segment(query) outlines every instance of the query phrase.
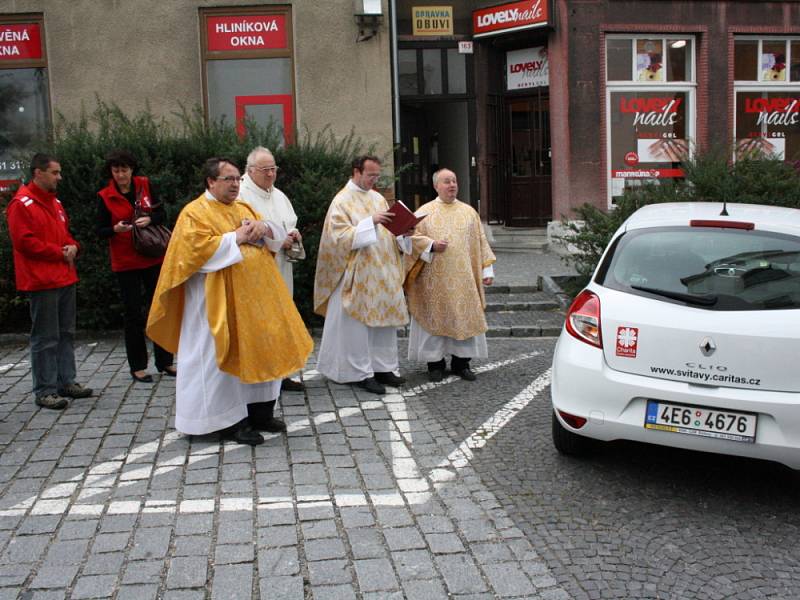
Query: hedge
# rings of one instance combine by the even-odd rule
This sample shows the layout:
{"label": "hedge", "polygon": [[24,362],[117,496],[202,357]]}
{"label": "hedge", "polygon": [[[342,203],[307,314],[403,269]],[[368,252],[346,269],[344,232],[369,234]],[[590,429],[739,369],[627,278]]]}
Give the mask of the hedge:
{"label": "hedge", "polygon": [[[105,155],[114,148],[127,149],[139,160],[139,173],[149,177],[157,186],[160,198],[165,204],[171,226],[184,205],[202,193],[204,186],[200,172],[203,162],[210,156],[227,156],[243,169],[249,152],[258,145],[271,148],[281,169],[277,184],[289,197],[298,216],[298,227],[303,235],[307,258],[295,266],[294,300],[308,325],[315,321],[312,311],[313,283],[319,237],[329,202],[349,177],[352,157],[367,150],[353,134],[338,138],[327,128],[320,132],[296,134],[293,146],[280,147],[280,132],[275,128],[250,125],[244,138],[239,136],[232,125],[221,122],[207,124],[200,110],[180,110],[173,121],[157,118],[148,110],[133,116],[126,115],[117,107],[99,101],[94,111],[72,123],[59,116],[55,125],[52,140],[37,149],[50,152],[59,159],[64,177],[57,192],[70,217],[72,233],[83,247],[78,263],[78,328],[94,330],[120,329],[122,322],[122,307],[108,256],[108,243],[95,235],[96,193],[108,183],[102,172]],[[27,304],[15,290],[11,249],[5,218],[0,220],[0,332],[23,331],[29,327]],[[0,206],[4,211],[12,193],[2,193]]]}

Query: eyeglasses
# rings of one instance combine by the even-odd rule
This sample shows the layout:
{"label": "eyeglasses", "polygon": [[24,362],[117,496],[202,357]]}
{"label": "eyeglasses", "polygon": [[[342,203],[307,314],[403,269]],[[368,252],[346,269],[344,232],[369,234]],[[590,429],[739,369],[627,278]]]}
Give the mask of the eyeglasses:
{"label": "eyeglasses", "polygon": [[278,166],[265,167],[257,166],[256,166],[255,165],[250,168],[266,173],[275,173],[279,170]]}
{"label": "eyeglasses", "polygon": [[230,175],[232,176],[216,177],[215,179],[224,181],[228,183],[240,183],[242,179],[242,177],[238,176],[234,176]]}

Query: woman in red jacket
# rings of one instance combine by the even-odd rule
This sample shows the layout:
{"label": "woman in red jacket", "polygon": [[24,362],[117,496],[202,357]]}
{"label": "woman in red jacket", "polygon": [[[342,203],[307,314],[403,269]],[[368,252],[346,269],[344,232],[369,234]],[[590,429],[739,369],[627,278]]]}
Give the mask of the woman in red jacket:
{"label": "woman in red jacket", "polygon": [[[166,217],[163,207],[156,201],[153,189],[147,177],[134,176],[138,162],[129,152],[116,150],[107,155],[105,169],[110,178],[108,185],[98,192],[97,217],[96,229],[99,237],[109,239],[109,245],[112,271],[116,274],[124,307],[124,330],[127,358],[133,379],[142,382],[153,382],[152,376],[146,372],[148,359],[145,335],[146,320],[164,257],[150,258],[135,252],[131,233],[134,228],[163,223]],[[158,371],[174,377],[173,355],[154,343],[155,366]],[[138,202],[141,216],[136,219],[134,210]]]}

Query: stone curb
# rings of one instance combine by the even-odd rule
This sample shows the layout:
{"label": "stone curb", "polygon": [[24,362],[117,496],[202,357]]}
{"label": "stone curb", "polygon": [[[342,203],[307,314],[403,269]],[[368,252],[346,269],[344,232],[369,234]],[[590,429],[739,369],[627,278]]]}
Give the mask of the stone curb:
{"label": "stone curb", "polygon": [[572,304],[572,299],[559,285],[552,276],[548,275],[539,276],[539,281],[543,291],[550,293],[556,300],[562,309],[566,310]]}

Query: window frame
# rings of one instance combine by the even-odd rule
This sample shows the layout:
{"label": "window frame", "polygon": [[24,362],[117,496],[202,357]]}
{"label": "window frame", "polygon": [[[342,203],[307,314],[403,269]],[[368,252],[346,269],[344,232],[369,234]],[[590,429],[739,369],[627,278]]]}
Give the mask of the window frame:
{"label": "window frame", "polygon": [[[686,136],[690,158],[694,153],[694,141],[697,137],[697,66],[698,36],[696,32],[671,34],[630,32],[632,33],[607,33],[604,37],[603,55],[605,62],[603,69],[605,77],[605,96],[606,188],[607,206],[610,210],[615,206],[613,201],[612,152],[612,117],[611,95],[620,92],[643,92],[647,93],[660,92],[672,93],[679,92],[685,93],[691,109],[687,111]],[[690,65],[690,79],[679,81],[641,81],[636,78],[636,42],[641,39],[660,39],[665,47],[669,40],[691,40],[691,51],[688,58]],[[607,79],[608,65],[608,41],[614,39],[625,39],[631,41],[631,80],[611,80]],[[668,53],[664,52],[664,72],[668,71],[666,57]],[[651,178],[636,178],[637,181],[655,181]]]}
{"label": "window frame", "polygon": [[[755,35],[751,34],[734,34],[733,41],[734,48],[737,41],[758,41],[757,69],[757,76],[760,75],[760,62],[763,51],[763,41],[783,41],[786,48],[786,65],[787,73],[790,77],[791,59],[791,46],[792,42],[796,42],[800,44],[800,35],[764,34]],[[734,79],[734,88],[746,87],[759,88],[766,86],[778,88],[796,86],[800,86],[800,77],[796,80],[792,81],[767,81],[759,79],[751,80],[738,80]],[[732,65],[732,71],[735,75],[735,65]]]}
{"label": "window frame", "polygon": [[[0,25],[13,25],[31,23],[38,25],[40,33],[41,58],[35,59],[6,59],[0,60],[0,70],[33,69],[44,69],[45,90],[47,105],[47,117],[46,130],[51,130],[53,122],[53,109],[50,85],[50,79],[44,17],[43,13],[19,13],[17,14],[0,14]],[[0,179],[0,191],[8,190],[11,185],[19,183],[21,179]]]}
{"label": "window frame", "polygon": [[[433,99],[442,100],[467,100],[474,97],[474,79],[472,65],[472,54],[464,53],[466,91],[462,93],[449,93],[449,69],[448,50],[458,50],[458,42],[443,41],[441,42],[403,42],[399,44],[398,50],[415,51],[416,64],[417,94],[398,94],[401,100],[429,100]],[[439,50],[441,63],[442,92],[438,94],[424,94],[423,50]]]}
{"label": "window frame", "polygon": [[[793,81],[789,79],[791,75],[791,49],[792,43],[800,43],[800,35],[764,34],[734,34],[733,39],[733,47],[739,41],[758,41],[757,68],[757,78],[761,73],[760,67],[764,41],[772,42],[783,41],[786,49],[786,59],[787,81],[772,81],[759,79],[751,80],[733,80],[732,116],[734,149],[732,153],[732,160],[737,161],[737,153],[736,148],[739,139],[738,132],[739,126],[737,115],[738,98],[740,93],[761,93],[762,97],[779,92],[794,93],[800,97],[800,78]],[[761,126],[761,132],[766,133],[768,124],[764,122]],[[731,73],[735,73],[735,65],[731,65]],[[785,154],[782,160],[787,160]],[[797,135],[800,136],[800,130]]]}
{"label": "window frame", "polygon": [[[654,86],[697,85],[697,33],[677,34],[656,33],[652,34],[628,33],[607,33],[604,37],[605,48],[603,53],[607,64],[603,67],[606,74],[606,86],[613,85],[635,85]],[[689,58],[691,73],[689,79],[678,81],[655,81],[651,82],[639,81],[636,77],[636,41],[641,40],[655,40],[661,40],[665,48],[668,40],[682,40],[691,39],[692,45]],[[631,40],[631,78],[627,80],[612,80],[607,78],[608,41],[614,39],[626,39]],[[668,52],[662,52],[664,63],[664,73],[668,72]]]}
{"label": "window frame", "polygon": [[[293,17],[291,4],[284,5],[268,5],[244,7],[231,6],[227,7],[199,8],[199,13],[202,94],[204,115],[207,123],[210,119],[209,108],[209,93],[207,65],[208,61],[283,58],[288,58],[290,66],[291,102],[287,101],[285,94],[274,96],[275,104],[279,104],[288,110],[289,127],[287,127],[286,112],[284,119],[284,143],[288,145],[294,142],[295,116],[297,112],[296,76],[294,56]],[[274,49],[212,51],[208,49],[208,17],[219,17],[255,16],[254,15],[285,16],[286,38],[286,47]],[[238,115],[244,115],[244,108],[240,112],[238,103],[236,114],[231,116],[236,120],[235,125],[240,136],[245,135],[244,122]],[[271,96],[246,94],[243,98],[268,98]]]}

